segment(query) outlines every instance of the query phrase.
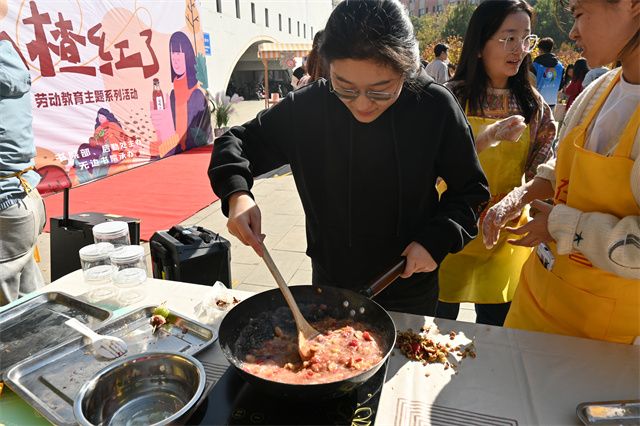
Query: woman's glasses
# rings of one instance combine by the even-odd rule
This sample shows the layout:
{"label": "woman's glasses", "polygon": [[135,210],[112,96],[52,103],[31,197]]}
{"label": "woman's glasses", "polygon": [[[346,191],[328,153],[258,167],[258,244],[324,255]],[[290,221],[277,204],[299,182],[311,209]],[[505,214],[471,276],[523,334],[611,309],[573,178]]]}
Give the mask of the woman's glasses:
{"label": "woman's glasses", "polygon": [[510,52],[516,51],[518,47],[521,46],[524,52],[528,53],[532,52],[535,48],[539,40],[538,36],[534,34],[531,34],[523,38],[521,38],[514,36],[508,36],[501,39],[497,39],[497,41],[502,42],[504,46],[505,51]]}
{"label": "woman's glasses", "polygon": [[[335,94],[338,97],[344,100],[348,101],[352,101],[357,99],[361,94],[360,90],[344,89],[337,89],[334,87],[330,77],[329,82],[329,88],[330,92]],[[397,89],[393,92],[367,91],[363,94],[370,100],[376,102],[383,102],[388,101],[394,98],[397,94],[402,86],[402,84],[400,84]]]}

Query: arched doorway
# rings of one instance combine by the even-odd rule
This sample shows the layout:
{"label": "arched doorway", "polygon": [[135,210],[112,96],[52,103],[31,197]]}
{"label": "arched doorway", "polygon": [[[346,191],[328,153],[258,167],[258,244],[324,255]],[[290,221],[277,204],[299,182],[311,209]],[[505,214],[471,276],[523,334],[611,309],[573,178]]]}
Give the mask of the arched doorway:
{"label": "arched doorway", "polygon": [[[261,40],[252,44],[241,56],[236,63],[233,70],[226,89],[226,95],[231,96],[235,93],[247,99],[257,99],[264,94],[264,66],[262,62],[258,57],[258,45],[265,42],[270,42],[270,40]],[[289,91],[293,90],[291,83],[291,71],[283,67],[278,60],[269,60],[269,88],[271,93],[280,92],[281,96],[285,96]]]}

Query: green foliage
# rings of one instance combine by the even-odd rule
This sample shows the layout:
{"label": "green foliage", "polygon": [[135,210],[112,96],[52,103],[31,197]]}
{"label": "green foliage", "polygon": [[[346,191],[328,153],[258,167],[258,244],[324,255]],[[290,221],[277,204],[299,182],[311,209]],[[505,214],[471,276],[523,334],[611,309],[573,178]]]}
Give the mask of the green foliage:
{"label": "green foliage", "polygon": [[231,110],[230,105],[220,105],[215,108],[213,113],[215,118],[216,126],[219,128],[223,128],[227,126],[230,118]]}
{"label": "green foliage", "polygon": [[234,111],[234,104],[242,101],[245,99],[235,94],[231,97],[227,96],[221,91],[212,96],[209,97],[212,108],[212,112],[217,128],[223,128],[227,126],[231,115]]}
{"label": "green foliage", "polygon": [[537,0],[534,7],[535,13],[536,14],[533,32],[540,37],[550,37],[554,39],[555,45],[555,49],[559,49],[563,43],[571,43],[569,35],[573,22],[573,18],[569,11],[559,6],[557,0]]}
{"label": "green foliage", "polygon": [[446,9],[450,9],[443,29],[441,35],[444,38],[451,36],[459,36],[464,38],[471,17],[477,5],[472,4],[467,0],[461,0],[460,2]]}
{"label": "green foliage", "polygon": [[414,33],[416,34],[420,32],[423,29],[424,25],[422,18],[411,15],[410,18],[412,24],[414,29]]}
{"label": "green foliage", "polygon": [[429,62],[433,61],[435,58],[434,49],[437,44],[443,42],[449,46],[448,55],[449,62],[453,64],[458,64],[461,53],[463,44],[463,39],[458,36],[451,36],[446,39],[438,39],[426,45],[422,52],[422,58]]}
{"label": "green foliage", "polygon": [[207,69],[206,60],[205,56],[200,53],[198,53],[196,57],[196,77],[200,84],[203,89],[208,89],[208,76]]}
{"label": "green foliage", "polygon": [[418,39],[421,52],[438,43],[443,42],[450,37],[464,37],[471,16],[476,6],[472,4],[467,0],[464,0],[457,4],[445,7],[444,11],[436,14],[432,13],[424,15],[418,18],[412,16],[412,21],[417,40]]}
{"label": "green foliage", "polygon": [[419,18],[413,18],[416,37],[419,43],[419,47],[421,52],[425,50],[427,46],[439,42],[443,39],[442,34],[446,20],[447,13],[446,13],[434,14],[426,14]]}

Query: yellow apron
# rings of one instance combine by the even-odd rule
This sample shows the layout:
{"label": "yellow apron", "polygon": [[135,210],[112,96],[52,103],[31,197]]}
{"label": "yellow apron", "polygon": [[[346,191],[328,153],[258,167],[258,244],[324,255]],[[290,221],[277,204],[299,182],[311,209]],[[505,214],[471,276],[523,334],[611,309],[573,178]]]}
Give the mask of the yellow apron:
{"label": "yellow apron", "polygon": [[[523,267],[520,283],[505,323],[509,327],[590,338],[629,344],[640,334],[640,281],[621,277],[593,266],[579,251],[566,255],[558,255],[555,244],[549,244],[555,262],[549,272],[534,252]],[[620,72],[593,108],[584,122],[570,131],[559,147],[556,168],[556,193],[554,199],[554,204],[564,204],[584,212],[602,212],[622,218],[626,216],[640,215],[640,208],[634,198],[631,188],[630,177],[633,165],[630,155],[640,123],[640,107],[637,107],[627,126],[621,135],[613,156],[605,156],[583,149],[588,129],[610,92],[620,78]]]}
{"label": "yellow apron", "polygon": [[[494,248],[488,251],[484,245],[481,229],[478,236],[457,253],[448,255],[440,266],[439,277],[439,300],[450,303],[467,302],[492,304],[508,302],[512,300],[519,278],[522,266],[531,253],[531,248],[513,246],[507,243],[507,239],[516,237],[506,232],[502,232],[498,241]],[[492,198],[487,208],[495,204],[514,188],[521,185],[530,146],[530,128],[528,125],[518,142],[503,141],[497,146],[485,149],[478,155],[480,163],[487,177]],[[474,135],[480,135],[485,128],[499,120],[480,117],[468,116]],[[510,225],[524,225],[528,219],[528,210],[524,209],[518,222],[514,222]],[[438,191],[443,192],[445,185],[441,184]],[[480,224],[484,218],[486,211],[481,214]],[[506,96],[505,103],[509,103]]]}

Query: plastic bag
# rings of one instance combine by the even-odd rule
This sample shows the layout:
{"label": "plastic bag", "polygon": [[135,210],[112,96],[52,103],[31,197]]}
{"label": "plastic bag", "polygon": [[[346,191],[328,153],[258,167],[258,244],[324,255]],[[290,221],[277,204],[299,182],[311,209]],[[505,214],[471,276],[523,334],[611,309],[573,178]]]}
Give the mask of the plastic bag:
{"label": "plastic bag", "polygon": [[199,321],[206,324],[211,325],[217,328],[228,310],[230,310],[238,301],[232,294],[230,290],[218,280],[213,286],[208,288],[204,294],[201,302],[194,307],[194,313]]}

